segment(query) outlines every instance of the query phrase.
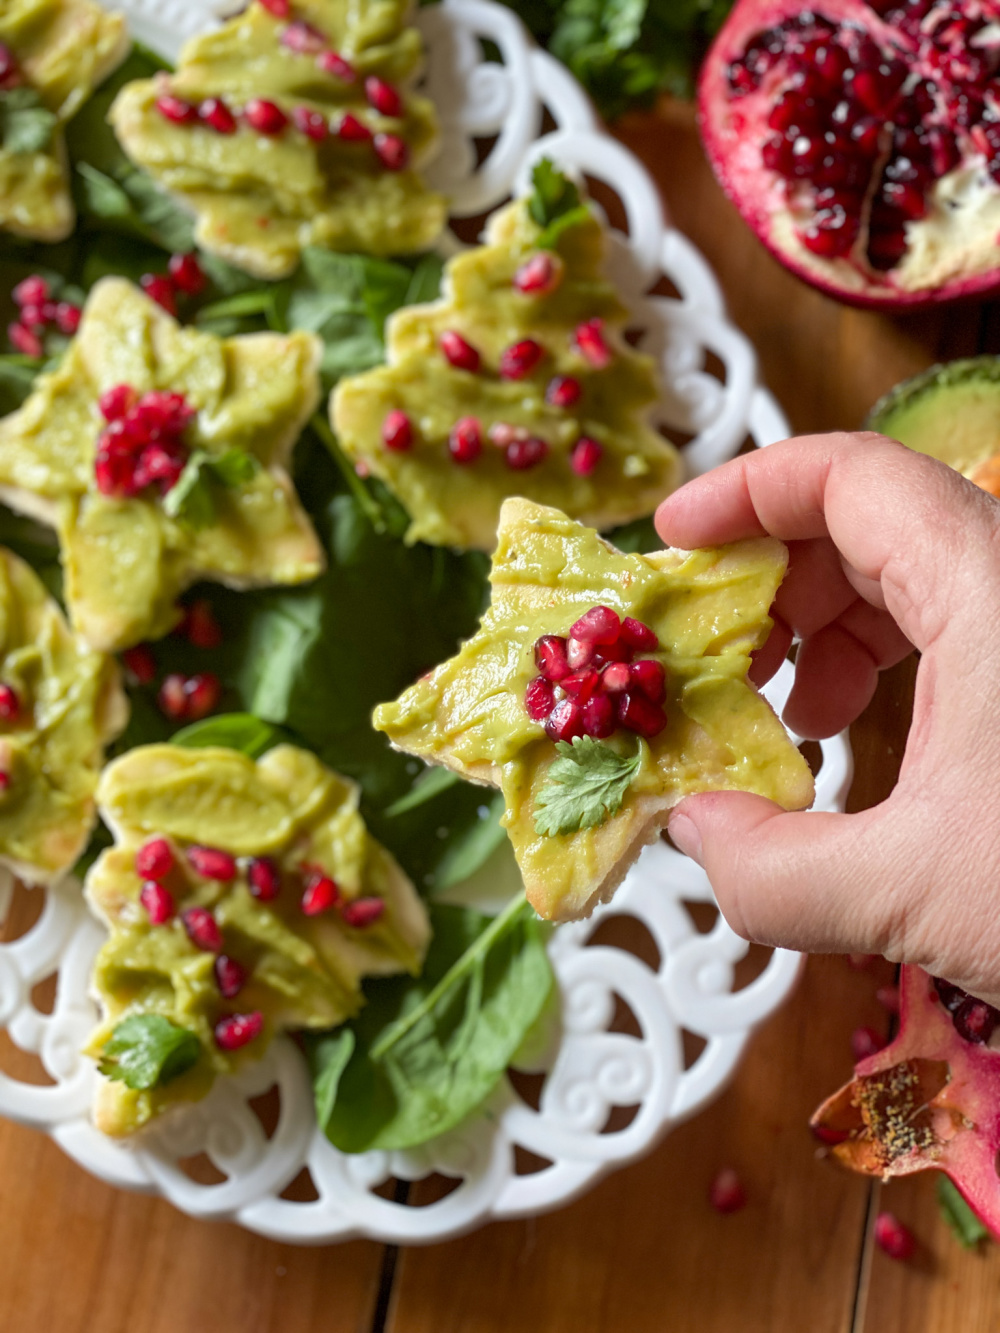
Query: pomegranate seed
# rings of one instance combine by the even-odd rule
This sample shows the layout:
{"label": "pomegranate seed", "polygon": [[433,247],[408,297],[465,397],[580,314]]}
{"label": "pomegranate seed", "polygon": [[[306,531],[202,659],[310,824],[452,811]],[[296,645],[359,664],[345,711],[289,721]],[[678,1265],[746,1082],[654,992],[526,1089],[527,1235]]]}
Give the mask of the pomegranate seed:
{"label": "pomegranate seed", "polygon": [[374,924],[385,912],[385,903],[382,899],[375,897],[368,897],[355,900],[344,904],[341,908],[341,916],[344,922],[351,928],[362,929]]}
{"label": "pomegranate seed", "polygon": [[176,290],[172,279],[165,275],[144,274],[140,279],[140,285],[149,297],[159,305],[169,314],[173,316],[177,316],[176,295]]}
{"label": "pomegranate seed", "polygon": [[883,1049],[886,1044],[886,1040],[871,1027],[861,1026],[854,1030],[851,1036],[851,1048],[853,1057],[856,1062],[866,1059]]}
{"label": "pomegranate seed", "polygon": [[592,696],[583,707],[583,725],[585,734],[596,739],[604,739],[613,734],[616,726],[615,710],[613,702],[606,694],[599,693]]}
{"label": "pomegranate seed", "polygon": [[184,99],[171,95],[165,95],[156,100],[155,106],[160,115],[167,120],[175,124],[191,124],[199,120],[199,109]]}
{"label": "pomegranate seed", "polygon": [[472,416],[460,418],[456,423],[449,437],[448,448],[454,462],[465,465],[474,462],[480,455],[482,448],[482,435],[479,420]]}
{"label": "pomegranate seed", "polygon": [[810,252],[826,258],[845,257],[851,252],[858,237],[860,228],[858,216],[839,207],[821,212],[804,228],[797,232],[799,239]]}
{"label": "pomegranate seed", "polygon": [[544,724],[545,732],[552,741],[570,741],[584,733],[583,718],[583,708],[571,699],[565,698],[557,702]]}
{"label": "pomegranate seed", "polygon": [[186,638],[195,648],[212,649],[219,647],[223,641],[222,631],[215,617],[211,603],[206,599],[198,599],[187,609],[187,613],[181,627]]}
{"label": "pomegranate seed", "polygon": [[403,452],[408,451],[413,445],[413,429],[411,420],[406,413],[398,409],[393,409],[384,418],[382,426],[382,438],[384,446],[392,451]]}
{"label": "pomegranate seed", "polygon": [[662,708],[639,691],[628,691],[618,697],[618,719],[622,725],[647,739],[653,739],[666,725],[666,716]]}
{"label": "pomegranate seed", "polygon": [[882,1212],[877,1216],[874,1227],[874,1239],[876,1244],[890,1257],[896,1260],[905,1261],[913,1255],[916,1247],[916,1241],[912,1232],[892,1214],[888,1212]]}
{"label": "pomegranate seed", "polygon": [[372,132],[368,126],[350,112],[346,112],[340,119],[337,132],[339,138],[348,142],[363,142],[372,138]]}
{"label": "pomegranate seed", "polygon": [[551,406],[565,409],[573,406],[578,402],[582,394],[582,387],[579,380],[573,377],[565,376],[556,376],[549,382],[546,392],[546,402]]}
{"label": "pomegranate seed", "polygon": [[570,673],[570,666],[567,660],[567,647],[566,640],[557,635],[544,635],[534,644],[534,661],[541,675],[547,680],[555,683],[560,681]]}
{"label": "pomegranate seed", "polygon": [[336,882],[327,874],[315,874],[310,877],[301,900],[301,911],[308,916],[316,916],[333,909],[340,902],[340,893]]}
{"label": "pomegranate seed", "polygon": [[323,53],[318,57],[317,64],[321,70],[345,82],[354,82],[357,77],[355,69],[345,58],[335,51],[330,50]]}
{"label": "pomegranate seed", "polygon": [[127,384],[119,384],[105,391],[98,400],[98,409],[107,422],[120,421],[128,414],[137,401],[137,395],[135,390]]}
{"label": "pomegranate seed", "polygon": [[212,97],[202,101],[198,108],[198,115],[201,120],[217,133],[223,135],[233,135],[237,129],[237,121],[235,116],[228,106],[219,98]]}
{"label": "pomegranate seed", "polygon": [[[217,1022],[214,1029],[215,1042],[221,1050],[228,1052],[242,1048],[257,1038],[263,1030],[264,1020],[262,1012],[256,1010],[246,1014],[238,1014],[225,1017]],[[260,0],[269,7],[279,0]]]}
{"label": "pomegranate seed", "polygon": [[187,707],[186,678],[178,673],[171,673],[164,678],[158,693],[158,704],[165,716],[176,721],[183,720],[187,714]]}
{"label": "pomegranate seed", "polygon": [[151,648],[148,644],[140,644],[122,652],[122,659],[124,664],[138,685],[150,685],[155,679],[157,672],[156,661]]}
{"label": "pomegranate seed", "polygon": [[263,7],[274,16],[281,19],[289,17],[291,7],[290,0],[259,0]]}
{"label": "pomegranate seed", "polygon": [[219,954],[215,960],[213,968],[216,983],[220,993],[225,999],[232,999],[241,991],[247,979],[247,971],[238,961],[224,954]]}
{"label": "pomegranate seed", "polygon": [[176,288],[186,294],[194,296],[201,294],[208,281],[195,254],[190,252],[173,254],[169,261],[168,270]]}
{"label": "pomegranate seed", "polygon": [[600,672],[593,668],[586,668],[564,677],[559,684],[565,693],[582,705],[595,693],[601,682]]}
{"label": "pomegranate seed", "polygon": [[188,678],[185,683],[185,691],[187,703],[186,716],[193,721],[201,720],[212,712],[218,704],[222,691],[221,681],[212,673],[205,672],[196,674]]}
{"label": "pomegranate seed", "polygon": [[82,317],[82,308],[70,302],[59,302],[56,308],[55,319],[58,330],[66,336],[73,336],[77,333]]}
{"label": "pomegranate seed", "polygon": [[604,669],[602,676],[602,688],[609,693],[622,693],[629,688],[631,676],[631,667],[625,663],[612,663]]}
{"label": "pomegranate seed", "polygon": [[880,986],[876,991],[876,999],[890,1014],[898,1015],[900,1011],[900,994],[898,985]]}
{"label": "pomegranate seed", "polygon": [[655,651],[659,646],[659,641],[653,630],[643,622],[631,617],[625,617],[622,622],[620,634],[620,639],[637,650],[644,651]]}
{"label": "pomegranate seed", "polygon": [[9,685],[5,683],[0,683],[0,720],[7,722],[14,722],[18,717],[21,710],[21,701],[16,691]]}
{"label": "pomegranate seed", "polygon": [[563,279],[564,265],[558,257],[547,251],[543,251],[534,255],[518,268],[513,279],[513,286],[521,293],[534,296],[546,295],[557,289]]}
{"label": "pomegranate seed", "polygon": [[525,692],[525,707],[530,718],[535,721],[543,721],[551,711],[555,701],[553,685],[543,677],[539,676],[534,678],[528,685]]}
{"label": "pomegranate seed", "polygon": [[969,995],[953,1012],[953,1024],[958,1035],[968,1042],[980,1044],[986,1043],[992,1035],[997,1023],[998,1013],[993,1007]]}
{"label": "pomegranate seed", "polygon": [[8,325],[7,333],[10,344],[16,351],[22,355],[35,359],[42,358],[44,351],[43,343],[37,335],[21,323],[14,322]]}
{"label": "pomegranate seed", "polygon": [[295,128],[313,141],[320,142],[326,139],[329,133],[329,126],[325,116],[321,113],[305,106],[298,106],[292,109],[291,118]]}
{"label": "pomegranate seed", "polygon": [[453,367],[474,373],[478,371],[480,366],[480,356],[478,351],[464,338],[457,331],[447,330],[442,333],[439,338],[439,345],[444,356]]}
{"label": "pomegranate seed", "polygon": [[137,851],[134,863],[136,872],[142,879],[157,882],[164,880],[174,868],[175,861],[173,852],[169,843],[165,838],[160,837],[147,840]]}
{"label": "pomegranate seed", "polygon": [[613,609],[604,605],[598,605],[587,612],[574,623],[569,631],[571,637],[598,645],[611,644],[618,639],[621,627],[620,618]]}
{"label": "pomegranate seed", "polygon": [[592,643],[580,639],[568,638],[566,645],[566,659],[571,669],[576,670],[591,663],[595,654],[595,649]]}
{"label": "pomegranate seed", "polygon": [[164,391],[150,391],[141,398],[135,409],[135,418],[151,438],[157,437],[163,433],[174,435],[181,433],[196,415],[195,409],[189,406],[182,394]]}
{"label": "pomegranate seed", "polygon": [[574,446],[570,454],[571,467],[576,474],[582,476],[590,475],[596,468],[600,462],[603,452],[602,447],[592,438],[584,436],[579,439]]}
{"label": "pomegranate seed", "polygon": [[139,491],[154,483],[158,483],[162,494],[166,494],[179,480],[185,466],[186,452],[179,451],[175,445],[169,447],[165,444],[153,444],[144,448],[136,465],[134,477],[134,490]]}
{"label": "pomegranate seed", "polygon": [[288,119],[284,112],[271,100],[253,98],[244,106],[243,117],[253,130],[263,135],[271,137],[280,135],[288,125]]}
{"label": "pomegranate seed", "polygon": [[502,378],[512,380],[520,380],[530,374],[544,357],[544,348],[533,339],[525,339],[507,347],[501,354],[499,373]]}
{"label": "pomegranate seed", "polygon": [[635,651],[621,639],[616,642],[595,647],[594,662],[598,665],[605,665],[609,663],[631,662]]}
{"label": "pomegranate seed", "polygon": [[530,437],[523,440],[516,440],[507,446],[505,453],[505,463],[512,470],[529,470],[542,462],[548,453],[548,446],[545,441],[537,437]]}
{"label": "pomegranate seed", "polygon": [[261,857],[250,860],[247,872],[249,890],[253,897],[261,901],[272,901],[279,895],[281,887],[281,876],[277,865],[269,858]]}
{"label": "pomegranate seed", "polygon": [[145,910],[151,924],[155,926],[163,925],[175,915],[176,908],[173,896],[165,886],[153,880],[149,880],[142,885],[139,896],[140,903]]}
{"label": "pomegranate seed", "polygon": [[26,304],[21,308],[20,322],[28,328],[36,332],[44,330],[50,322],[48,310],[50,302],[43,305]]}
{"label": "pomegranate seed", "polygon": [[[662,704],[666,696],[664,666],[654,659],[644,659],[633,663],[628,667],[631,685],[647,696],[653,703]],[[605,670],[615,669],[610,667]]]}
{"label": "pomegranate seed", "polygon": [[181,919],[188,937],[197,948],[206,952],[218,953],[222,946],[222,934],[215,917],[208,909],[197,906],[186,909],[182,914]]}
{"label": "pomegranate seed", "polygon": [[713,1209],[722,1214],[728,1214],[741,1210],[747,1202],[745,1190],[736,1172],[731,1168],[722,1168],[711,1182],[709,1193],[709,1201]]}
{"label": "pomegranate seed", "polygon": [[365,79],[364,89],[367,101],[380,114],[387,117],[400,117],[403,110],[402,99],[397,89],[390,84],[376,76],[370,76]]}
{"label": "pomegranate seed", "polygon": [[392,171],[401,171],[407,167],[409,160],[409,150],[404,140],[396,135],[383,133],[379,133],[374,136],[373,145],[376,155],[386,169]]}
{"label": "pomegranate seed", "polygon": [[31,305],[41,306],[50,298],[50,287],[45,279],[38,275],[31,275],[15,286],[12,292],[12,297],[15,303],[20,307]]}
{"label": "pomegranate seed", "polygon": [[323,51],[325,44],[325,39],[322,33],[305,21],[297,20],[287,26],[282,32],[280,38],[281,45],[298,54],[309,54],[314,55]]}
{"label": "pomegranate seed", "polygon": [[192,868],[200,877],[223,883],[233,882],[237,875],[237,862],[231,854],[221,850],[198,845],[191,845],[186,852],[187,859]]}
{"label": "pomegranate seed", "polygon": [[611,355],[603,334],[603,320],[593,319],[577,327],[573,337],[574,344],[586,360],[597,369],[604,368],[610,363]]}

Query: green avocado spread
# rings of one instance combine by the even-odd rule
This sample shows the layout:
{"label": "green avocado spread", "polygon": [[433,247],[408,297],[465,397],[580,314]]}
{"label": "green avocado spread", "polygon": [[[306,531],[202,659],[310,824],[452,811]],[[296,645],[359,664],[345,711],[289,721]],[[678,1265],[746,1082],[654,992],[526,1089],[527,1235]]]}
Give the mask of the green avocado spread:
{"label": "green avocado spread", "polygon": [[[433,244],[447,219],[444,199],[426,188],[417,170],[437,144],[437,121],[429,100],[403,91],[399,115],[384,115],[367,100],[364,81],[372,76],[395,86],[416,76],[422,60],[420,36],[407,22],[409,5],[402,0],[297,0],[293,23],[309,27],[308,50],[293,49],[285,35],[290,25],[254,0],[239,16],[185,45],[177,73],[126,85],[117,98],[109,117],[124,151],[196,214],[198,244],[261,278],[281,278],[295,269],[304,246],[382,255],[416,252]],[[156,110],[156,100],[168,94],[195,105],[214,97],[236,112],[254,97],[273,102],[286,116],[307,111],[320,115],[330,131],[317,141],[291,123],[280,133],[266,136],[240,120],[234,133],[220,134],[205,124],[174,124]],[[409,165],[389,171],[376,153],[371,135],[391,134],[405,143]],[[323,70],[316,46],[344,57],[354,72],[350,79]],[[345,112],[369,132],[366,138],[344,138],[336,131]]]}
{"label": "green avocado spread", "polygon": [[[93,984],[102,1008],[102,1021],[88,1044],[88,1054],[100,1058],[116,1026],[128,1016],[158,1014],[198,1037],[201,1053],[186,1073],[152,1088],[132,1088],[119,1081],[101,1081],[95,1108],[95,1121],[104,1132],[121,1137],[135,1132],[172,1105],[200,1099],[218,1075],[229,1073],[261,1055],[269,1038],[281,1029],[330,1028],[356,1013],[363,1001],[360,984],[364,976],[418,971],[430,936],[425,911],[411,884],[391,855],[369,835],[358,811],[358,789],[303,749],[281,744],[255,762],[233,750],[156,745],[134,749],[107,766],[97,793],[101,815],[115,833],[115,846],[100,857],[85,881],[88,900],[111,932],[96,961]],[[137,850],[152,837],[168,839],[175,863],[164,882],[176,903],[176,916],[154,926],[139,899],[142,882],[135,865]],[[181,915],[193,907],[210,910],[221,932],[224,955],[241,965],[247,979],[236,997],[224,1000],[215,973],[217,953],[196,946],[185,929]],[[335,880],[341,903],[378,898],[385,907],[373,923],[354,927],[335,909],[308,916],[302,909],[304,877],[319,871]],[[214,1037],[216,1022],[230,1012],[262,1014],[263,1033],[238,1051],[221,1050]],[[184,854],[192,844],[228,852],[238,859],[236,877],[226,884],[197,874]],[[250,892],[246,858],[268,857],[280,874],[280,891],[266,902]]]}
{"label": "green avocado spread", "polygon": [[[24,406],[0,422],[0,492],[10,505],[51,523],[58,530],[68,607],[74,627],[95,648],[112,652],[167,633],[178,620],[177,598],[191,583],[206,577],[237,587],[298,583],[314,577],[323,567],[323,552],[285,469],[291,448],[318,400],[318,342],[310,333],[260,334],[224,339],[180,325],[129,281],[107,277],[91,290],[77,335],[56,370],[40,376]],[[257,460],[252,477],[233,488],[216,488],[214,521],[200,527],[170,516],[154,486],[128,500],[102,494],[95,481],[95,459],[99,438],[106,425],[96,407],[101,394],[123,383],[138,392],[165,390],[181,394],[196,413],[184,436],[187,448],[218,456],[237,449]]]}
{"label": "green avocado spread", "polygon": [[[478,633],[453,657],[407,690],[397,701],[376,708],[373,722],[398,748],[503,789],[506,807],[504,819],[531,902],[543,917],[571,919],[589,911],[606,884],[617,885],[622,868],[666,821],[665,812],[685,795],[708,790],[744,790],[763,795],[788,808],[802,808],[813,800],[813,782],[808,766],[768,704],[747,681],[751,652],[764,642],[772,624],[767,613],[784,573],[788,553],[780,542],[765,538],[692,553],[666,550],[650,555],[623,554],[563,513],[515,498],[504,503],[491,574],[492,598]],[[667,726],[649,742],[619,730],[607,743],[622,753],[639,751],[638,768],[618,813],[597,826],[555,836],[540,836],[533,823],[539,794],[556,754],[555,746],[525,709],[525,688],[537,674],[533,646],[543,634],[566,635],[576,618],[598,604],[650,626],[660,643],[653,656],[665,666]]]}

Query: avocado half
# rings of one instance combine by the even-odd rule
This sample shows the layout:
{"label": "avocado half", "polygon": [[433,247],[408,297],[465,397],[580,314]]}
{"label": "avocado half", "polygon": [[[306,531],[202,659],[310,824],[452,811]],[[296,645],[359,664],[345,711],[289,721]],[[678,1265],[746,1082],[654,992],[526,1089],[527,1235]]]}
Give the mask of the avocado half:
{"label": "avocado half", "polygon": [[893,388],[873,408],[866,421],[866,427],[892,437],[913,449],[941,460],[977,482],[986,462],[1000,454],[1000,357],[983,356],[935,366]]}

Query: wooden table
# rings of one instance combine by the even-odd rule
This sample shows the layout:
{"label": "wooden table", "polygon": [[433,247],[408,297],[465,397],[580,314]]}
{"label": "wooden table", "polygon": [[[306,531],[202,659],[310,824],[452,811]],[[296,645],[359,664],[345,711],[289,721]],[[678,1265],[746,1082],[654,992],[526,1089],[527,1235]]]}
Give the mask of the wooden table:
{"label": "wooden table", "polygon": [[[730,1089],[712,1108],[670,1136],[648,1159],[611,1177],[575,1205],[543,1218],[490,1226],[460,1241],[404,1252],[367,1242],[310,1250],[271,1243],[230,1226],[190,1221],[164,1202],[118,1192],[90,1178],[39,1133],[0,1123],[0,1329],[7,1333],[368,1333],[604,1333],[930,1333],[996,1333],[1000,1320],[1000,1247],[964,1253],[938,1218],[931,1177],[875,1188],[820,1158],[805,1125],[810,1110],[850,1072],[849,1035],[858,1024],[887,1027],[873,993],[888,971],[853,972],[841,958],[812,959],[794,999],[757,1035]],[[973,306],[895,320],[843,308],[796,282],[765,253],[721,196],[703,160],[689,107],[669,105],[620,125],[619,134],[654,170],[674,220],[704,251],[722,282],[734,318],[759,348],[764,375],[799,431],[857,426],[880,392],[934,360],[1000,348],[989,310]],[[882,799],[891,787],[905,739],[913,665],[905,664],[887,677],[872,708],[853,730],[858,770],[851,803],[858,809]],[[914,1229],[922,1245],[916,1261],[900,1266],[872,1248],[871,1220],[887,1204]],[[748,1187],[749,1205],[738,1214],[720,1218],[706,1204],[708,1181],[723,1164],[735,1164]]]}

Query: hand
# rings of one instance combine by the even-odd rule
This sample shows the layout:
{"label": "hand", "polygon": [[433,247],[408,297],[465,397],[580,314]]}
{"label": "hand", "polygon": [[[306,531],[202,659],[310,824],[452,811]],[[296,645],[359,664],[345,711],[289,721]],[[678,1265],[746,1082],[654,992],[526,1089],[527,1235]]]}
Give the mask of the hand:
{"label": "hand", "polygon": [[808,951],[868,952],[919,965],[1000,1006],[1000,504],[946,466],[874,434],[835,434],[790,440],[739,458],[686,485],[659,506],[656,528],[667,544],[691,549],[769,533],[789,543],[790,569],[774,603],[775,630],[754,664],[754,680],[760,685],[779,667],[794,634],[802,640],[784,720],[804,737],[833,735],[858,717],[872,697],[879,673],[917,648],[920,653],[913,718],[898,784],[886,802],[860,814],[786,813],[769,800],[743,793],[709,793],[686,798],[672,813],[668,831],[676,844],[705,867],[728,923],[745,938]]}

